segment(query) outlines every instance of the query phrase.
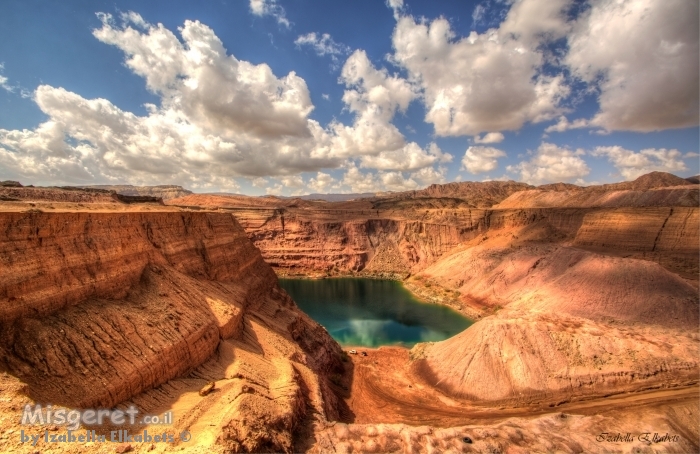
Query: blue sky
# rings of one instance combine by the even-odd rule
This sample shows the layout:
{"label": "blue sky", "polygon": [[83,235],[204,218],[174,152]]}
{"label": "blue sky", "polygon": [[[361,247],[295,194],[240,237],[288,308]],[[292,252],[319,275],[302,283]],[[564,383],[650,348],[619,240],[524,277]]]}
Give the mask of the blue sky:
{"label": "blue sky", "polygon": [[316,192],[366,192],[415,189],[434,183],[511,179],[536,184],[563,181],[586,185],[632,179],[656,169],[683,176],[698,175],[698,3],[684,0],[587,0],[382,1],[238,0],[204,2],[68,1],[6,1],[0,3],[0,177],[37,185],[80,184],[179,184],[199,192],[217,191],[289,195]]}

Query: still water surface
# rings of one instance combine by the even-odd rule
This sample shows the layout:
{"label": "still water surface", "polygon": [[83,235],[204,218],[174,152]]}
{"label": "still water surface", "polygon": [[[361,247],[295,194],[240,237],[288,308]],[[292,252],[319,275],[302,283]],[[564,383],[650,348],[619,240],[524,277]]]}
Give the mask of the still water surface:
{"label": "still water surface", "polygon": [[410,347],[419,342],[438,341],[446,339],[466,329],[472,322],[450,308],[419,302],[400,282],[385,280],[346,278],[316,280],[300,279],[280,279],[280,284],[292,297],[301,309],[327,329],[334,339],[343,345],[374,347],[385,345],[401,345]]}

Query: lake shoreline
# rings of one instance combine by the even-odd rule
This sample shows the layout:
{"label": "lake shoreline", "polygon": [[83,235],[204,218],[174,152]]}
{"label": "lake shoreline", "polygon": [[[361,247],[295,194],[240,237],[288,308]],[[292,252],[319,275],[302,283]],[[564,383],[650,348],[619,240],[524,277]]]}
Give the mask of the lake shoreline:
{"label": "lake shoreline", "polygon": [[417,343],[441,341],[458,334],[475,322],[450,306],[435,304],[416,297],[401,281],[386,279],[369,279],[362,277],[346,276],[326,279],[290,278],[283,277],[279,279],[280,284],[303,311],[324,327],[343,348],[351,345],[361,349],[389,346],[410,349]]}
{"label": "lake shoreline", "polygon": [[460,298],[449,297],[449,290],[445,289],[434,283],[429,286],[425,283],[413,278],[411,273],[399,275],[394,273],[352,272],[321,272],[315,271],[290,273],[286,270],[273,267],[278,279],[292,279],[315,280],[338,279],[352,278],[359,279],[388,280],[399,282],[417,299],[425,303],[448,307],[459,312],[465,317],[475,322],[493,313],[492,309],[479,306],[472,301],[465,301]]}

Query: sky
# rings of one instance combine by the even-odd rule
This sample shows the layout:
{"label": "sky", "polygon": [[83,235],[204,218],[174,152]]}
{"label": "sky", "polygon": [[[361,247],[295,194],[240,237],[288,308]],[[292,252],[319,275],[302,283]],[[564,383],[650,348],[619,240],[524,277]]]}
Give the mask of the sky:
{"label": "sky", "polygon": [[700,174],[699,145],[699,3],[687,0],[385,0],[214,0],[206,2],[105,0],[5,0],[0,3],[0,178],[36,185],[177,184],[197,192],[230,192],[254,195],[296,195],[312,193],[355,193],[410,190],[453,181],[515,180],[537,185],[561,181],[585,185],[631,180],[651,171],[666,171],[684,177]]}

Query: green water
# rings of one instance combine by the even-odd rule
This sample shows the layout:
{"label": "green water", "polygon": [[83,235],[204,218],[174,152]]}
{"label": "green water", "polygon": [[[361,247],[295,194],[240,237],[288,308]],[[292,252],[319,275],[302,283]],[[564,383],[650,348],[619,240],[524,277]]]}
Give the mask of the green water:
{"label": "green water", "polygon": [[419,342],[440,341],[448,338],[466,329],[472,322],[457,312],[447,307],[419,302],[400,282],[385,280],[346,278],[316,280],[300,279],[280,279],[281,286],[291,295],[301,309],[326,328],[333,338],[342,345],[377,347],[383,345],[401,345],[410,347]]}

